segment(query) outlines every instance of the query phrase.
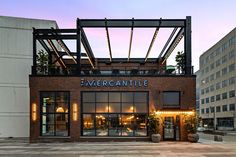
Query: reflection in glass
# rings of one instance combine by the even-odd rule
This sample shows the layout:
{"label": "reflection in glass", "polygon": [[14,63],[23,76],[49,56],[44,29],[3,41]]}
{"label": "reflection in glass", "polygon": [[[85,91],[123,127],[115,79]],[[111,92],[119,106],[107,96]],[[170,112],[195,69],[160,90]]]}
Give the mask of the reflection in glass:
{"label": "reflection in glass", "polygon": [[108,119],[107,115],[103,114],[96,114],[96,135],[99,136],[107,136],[108,134]]}
{"label": "reflection in glass", "polygon": [[121,117],[117,114],[110,114],[109,117],[109,136],[121,136]]}
{"label": "reflection in glass", "polygon": [[95,102],[95,92],[83,92],[82,96],[83,94],[83,100],[82,98],[83,102]]}
{"label": "reflection in glass", "polygon": [[104,113],[108,112],[109,108],[108,103],[97,103],[96,106],[96,112],[99,113]]}
{"label": "reflection in glass", "polygon": [[121,112],[120,109],[120,103],[109,103],[109,113],[120,113]]}
{"label": "reflection in glass", "polygon": [[130,114],[126,115],[122,115],[122,136],[134,136],[133,132],[134,128],[134,116],[133,114]]}
{"label": "reflection in glass", "polygon": [[108,92],[97,92],[96,95],[96,102],[108,102]]}
{"label": "reflection in glass", "polygon": [[86,113],[94,113],[95,111],[95,103],[83,103],[83,112]]}
{"label": "reflection in glass", "polygon": [[136,116],[135,114],[134,120],[135,118],[135,123],[134,128],[135,132],[135,136],[147,136],[147,127],[146,125],[147,121],[146,123],[147,116],[144,114],[137,114]]}
{"label": "reflection in glass", "polygon": [[164,124],[164,138],[167,139],[174,139],[174,124],[173,119],[174,121],[173,117],[165,117]]}
{"label": "reflection in glass", "polygon": [[42,135],[48,135],[46,136],[50,135],[54,135],[54,125],[53,127],[54,123],[54,114],[45,114],[43,115],[42,116]]}
{"label": "reflection in glass", "polygon": [[134,95],[134,102],[147,102],[147,92],[135,92]]}
{"label": "reflection in glass", "polygon": [[83,135],[86,136],[95,136],[94,120],[94,115],[90,114],[83,114]]}
{"label": "reflection in glass", "polygon": [[119,102],[122,100],[120,99],[121,95],[120,92],[110,92],[109,95],[109,102]]}
{"label": "reflection in glass", "polygon": [[67,129],[68,123],[68,115],[66,114],[55,114],[56,124],[55,123],[56,127],[55,125],[56,129],[56,135],[61,136],[68,136],[68,127]]}
{"label": "reflection in glass", "polygon": [[133,102],[133,92],[122,92],[122,102]]}
{"label": "reflection in glass", "polygon": [[122,112],[125,113],[133,113],[134,111],[133,103],[122,103]]}
{"label": "reflection in glass", "polygon": [[135,105],[134,110],[134,112],[139,113],[146,113],[147,111],[147,104],[145,103],[136,103],[135,101],[134,107]]}

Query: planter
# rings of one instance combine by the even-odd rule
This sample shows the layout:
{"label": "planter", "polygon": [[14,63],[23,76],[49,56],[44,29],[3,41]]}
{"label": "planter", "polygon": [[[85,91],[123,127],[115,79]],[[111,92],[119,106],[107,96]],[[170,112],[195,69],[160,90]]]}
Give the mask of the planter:
{"label": "planter", "polygon": [[190,134],[192,133],[188,134],[188,141],[191,142],[195,143],[198,142],[199,139],[199,135],[197,134]]}
{"label": "planter", "polygon": [[152,142],[157,143],[159,143],[161,139],[161,135],[159,134],[152,134],[151,137]]}

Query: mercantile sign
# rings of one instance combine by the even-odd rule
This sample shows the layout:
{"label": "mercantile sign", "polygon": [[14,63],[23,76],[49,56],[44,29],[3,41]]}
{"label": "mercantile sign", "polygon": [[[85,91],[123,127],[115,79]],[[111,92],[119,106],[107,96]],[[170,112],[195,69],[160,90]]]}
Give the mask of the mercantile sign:
{"label": "mercantile sign", "polygon": [[80,83],[81,87],[148,87],[148,80],[132,80],[134,79],[126,80],[115,80],[97,79],[99,80],[93,79],[89,80],[82,78]]}

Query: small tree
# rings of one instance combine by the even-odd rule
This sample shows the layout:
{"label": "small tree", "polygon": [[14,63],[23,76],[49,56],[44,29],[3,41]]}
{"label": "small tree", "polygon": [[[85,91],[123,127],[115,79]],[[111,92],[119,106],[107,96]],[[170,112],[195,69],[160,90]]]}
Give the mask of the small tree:
{"label": "small tree", "polygon": [[180,72],[184,72],[185,66],[185,55],[182,50],[181,52],[179,51],[178,51],[176,56],[175,59],[175,60],[177,64],[176,63],[177,68],[179,71]]}
{"label": "small tree", "polygon": [[196,116],[194,115],[190,115],[186,116],[186,117],[185,121],[184,126],[188,134],[195,134],[197,131],[198,120]]}
{"label": "small tree", "polygon": [[44,52],[43,50],[39,50],[36,56],[36,59],[37,69],[40,71],[38,72],[45,73],[48,65],[48,53]]}
{"label": "small tree", "polygon": [[160,132],[160,127],[159,129],[160,125],[160,118],[155,115],[156,114],[151,114],[148,119],[149,120],[148,123],[150,135],[155,134],[159,134]]}

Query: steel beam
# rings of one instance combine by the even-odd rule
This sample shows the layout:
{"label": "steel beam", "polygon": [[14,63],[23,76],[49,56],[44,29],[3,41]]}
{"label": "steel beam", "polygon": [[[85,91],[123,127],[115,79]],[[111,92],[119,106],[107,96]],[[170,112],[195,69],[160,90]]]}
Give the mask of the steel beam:
{"label": "steel beam", "polygon": [[36,38],[39,39],[65,39],[69,40],[74,39],[78,39],[76,37],[78,36],[76,35],[50,35],[46,34],[48,35],[44,34],[42,35],[36,34]]}
{"label": "steel beam", "polygon": [[77,75],[80,75],[81,73],[81,32],[80,19],[77,18],[77,24],[76,22],[77,32],[77,41],[76,45],[77,53],[77,59],[76,57],[77,63],[76,67],[77,71]]}
{"label": "steel beam", "polygon": [[[134,21],[131,19],[81,19],[80,22],[81,27],[120,27],[132,27],[132,24],[134,28],[137,27],[147,27],[145,28],[152,27],[156,27],[160,26],[160,22],[162,26],[160,27],[184,27],[185,25],[185,19],[146,19],[135,19]],[[134,23],[134,24],[131,23],[135,22]]]}
{"label": "steel beam", "polygon": [[161,52],[158,57],[159,58],[161,58],[162,55],[169,44],[170,42],[177,30],[177,26],[176,28],[174,28],[172,32],[164,46]]}
{"label": "steel beam", "polygon": [[[106,21],[105,22],[105,26],[107,38],[109,51],[110,58],[110,62],[112,62],[112,55],[111,46],[110,42],[109,33]],[[105,18],[105,20],[106,20],[106,19]]]}
{"label": "steel beam", "polygon": [[[37,54],[37,50],[36,43],[37,42],[36,39],[35,32],[35,28],[33,28],[33,67],[36,67],[37,63],[37,59],[36,58]],[[36,73],[36,68],[33,68],[32,73],[32,74],[36,74],[37,72]]]}
{"label": "steel beam", "polygon": [[170,55],[181,40],[184,34],[184,28],[181,28],[178,33],[175,37],[174,39],[167,50],[163,56],[164,60],[162,62],[163,64]]}
{"label": "steel beam", "polygon": [[[133,26],[134,22],[132,22],[132,24],[130,36],[129,48],[128,55],[128,62],[130,59],[131,49],[132,45],[133,33]],[[132,18],[133,20],[135,19],[133,18]]]}
{"label": "steel beam", "polygon": [[190,75],[192,74],[191,58],[191,16],[187,16],[186,19],[185,35],[184,33],[185,37],[185,43],[184,41],[185,45],[185,74]]}

